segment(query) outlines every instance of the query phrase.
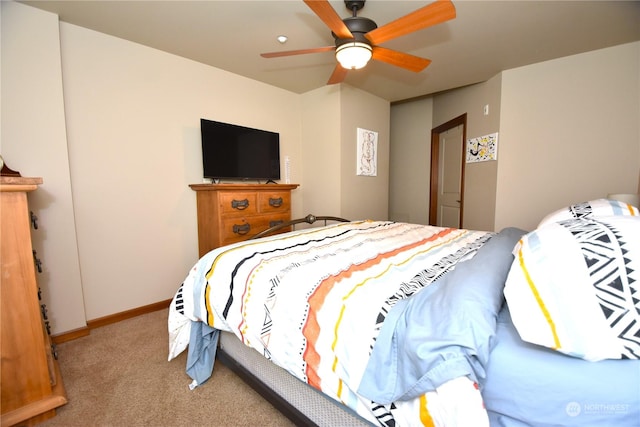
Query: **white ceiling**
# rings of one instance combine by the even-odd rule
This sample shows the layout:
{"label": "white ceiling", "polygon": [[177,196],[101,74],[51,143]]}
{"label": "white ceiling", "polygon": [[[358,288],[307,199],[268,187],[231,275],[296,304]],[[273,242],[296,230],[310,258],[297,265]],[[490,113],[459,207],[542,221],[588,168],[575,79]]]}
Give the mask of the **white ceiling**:
{"label": "white ceiling", "polygon": [[[373,60],[364,70],[349,72],[344,82],[393,102],[429,94],[486,80],[504,70],[582,52],[640,40],[640,1],[509,1],[453,0],[458,15],[455,19],[387,42],[381,46],[432,59],[432,64],[419,74]],[[21,1],[26,4],[57,13],[62,21],[88,28],[178,55],[298,93],[302,93],[325,85],[335,66],[334,52],[328,52],[267,59],[260,57],[261,52],[310,48],[333,45],[331,33],[323,23],[301,0],[223,1],[218,0],[180,1],[155,0],[131,1],[78,0],[74,1]],[[380,26],[430,3],[426,1],[369,0],[358,14],[372,19]],[[341,17],[351,16],[343,1],[330,1]],[[275,38],[283,33],[290,38],[285,45],[279,44]]]}

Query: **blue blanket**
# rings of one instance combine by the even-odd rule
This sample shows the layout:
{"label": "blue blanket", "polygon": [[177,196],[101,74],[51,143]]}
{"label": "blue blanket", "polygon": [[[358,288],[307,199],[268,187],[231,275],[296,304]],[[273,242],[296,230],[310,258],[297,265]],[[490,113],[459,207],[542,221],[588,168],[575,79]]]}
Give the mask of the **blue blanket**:
{"label": "blue blanket", "polygon": [[485,378],[485,369],[496,332],[496,320],[503,302],[503,288],[513,257],[511,251],[525,231],[508,227],[492,238],[469,260],[459,263],[454,270],[446,274],[431,286],[422,290],[410,298],[398,302],[389,313],[378,336],[359,389],[358,393],[376,402],[385,404],[400,400],[409,400],[434,389],[455,377],[468,376],[478,383]]}

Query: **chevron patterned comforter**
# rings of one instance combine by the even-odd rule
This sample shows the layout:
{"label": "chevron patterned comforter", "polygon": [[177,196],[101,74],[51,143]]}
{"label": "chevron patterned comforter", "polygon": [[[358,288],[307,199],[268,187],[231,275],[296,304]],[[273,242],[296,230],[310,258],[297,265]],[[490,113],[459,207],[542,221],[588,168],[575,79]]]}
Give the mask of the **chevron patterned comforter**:
{"label": "chevron patterned comforter", "polygon": [[202,384],[212,371],[217,331],[231,331],[243,342],[299,379],[347,406],[372,423],[382,425],[489,425],[479,389],[495,328],[495,320],[503,302],[502,288],[513,258],[511,251],[522,233],[494,233],[381,221],[357,221],[297,231],[272,237],[242,242],[213,250],[202,258],[192,269],[172,301],[169,320],[170,360],[189,347],[188,371],[194,379],[193,387]]}

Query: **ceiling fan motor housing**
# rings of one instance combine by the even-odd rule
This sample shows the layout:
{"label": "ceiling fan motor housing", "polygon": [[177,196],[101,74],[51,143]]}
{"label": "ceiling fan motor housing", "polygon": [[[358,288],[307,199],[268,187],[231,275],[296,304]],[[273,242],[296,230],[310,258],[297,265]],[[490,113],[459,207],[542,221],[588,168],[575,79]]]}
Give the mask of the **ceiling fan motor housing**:
{"label": "ceiling fan motor housing", "polygon": [[377,24],[372,20],[368,18],[355,16],[343,19],[343,21],[352,34],[354,39],[342,39],[332,32],[332,36],[335,38],[336,48],[343,44],[355,41],[371,45],[370,41],[365,36],[365,34],[377,28]]}

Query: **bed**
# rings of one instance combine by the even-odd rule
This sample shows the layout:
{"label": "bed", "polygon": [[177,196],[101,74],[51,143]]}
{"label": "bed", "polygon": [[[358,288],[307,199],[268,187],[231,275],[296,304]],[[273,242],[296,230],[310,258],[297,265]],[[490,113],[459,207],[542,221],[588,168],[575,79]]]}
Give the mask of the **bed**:
{"label": "bed", "polygon": [[469,426],[577,425],[582,426],[637,426],[640,415],[640,223],[637,207],[601,198],[563,208],[546,216],[530,233],[513,227],[497,232],[445,228],[387,221],[360,221],[340,222],[232,244],[209,252],[194,265],[172,299],[169,315],[169,361],[188,349],[186,372],[192,380],[190,387],[206,387],[217,358],[233,368],[298,425]]}

